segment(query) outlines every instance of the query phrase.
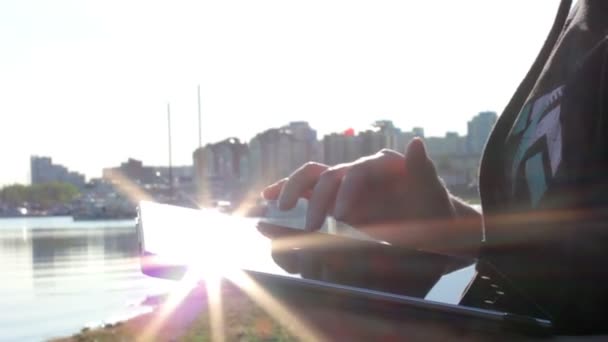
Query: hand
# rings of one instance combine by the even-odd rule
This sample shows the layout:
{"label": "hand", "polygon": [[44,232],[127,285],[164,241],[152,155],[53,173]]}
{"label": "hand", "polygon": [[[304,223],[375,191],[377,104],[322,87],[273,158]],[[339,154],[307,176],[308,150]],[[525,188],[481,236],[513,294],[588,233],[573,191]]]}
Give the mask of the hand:
{"label": "hand", "polygon": [[262,234],[271,239],[271,255],[275,263],[289,273],[299,274],[304,278],[319,280],[343,285],[367,288],[375,290],[420,297],[424,296],[446,269],[448,258],[429,254],[423,255],[408,249],[395,248],[374,242],[352,239],[324,234],[317,234],[282,228],[265,223],[259,223],[257,227]]}
{"label": "hand", "polygon": [[[405,155],[389,150],[383,150],[372,156],[362,158],[354,162],[331,167],[317,163],[309,163],[301,167],[288,177],[264,189],[263,196],[267,199],[278,199],[280,209],[285,210],[293,208],[300,197],[308,198],[309,202],[305,227],[309,230],[316,230],[321,227],[327,215],[332,215],[338,220],[363,230],[371,235],[389,242],[446,252],[454,252],[451,247],[460,248],[465,246],[450,246],[454,243],[463,243],[462,237],[456,234],[458,230],[451,226],[457,216],[459,206],[463,205],[451,196],[438,176],[432,162],[428,157],[422,140],[416,138],[409,144]],[[480,239],[480,231],[478,231],[476,238]],[[455,235],[459,238],[450,241]]]}

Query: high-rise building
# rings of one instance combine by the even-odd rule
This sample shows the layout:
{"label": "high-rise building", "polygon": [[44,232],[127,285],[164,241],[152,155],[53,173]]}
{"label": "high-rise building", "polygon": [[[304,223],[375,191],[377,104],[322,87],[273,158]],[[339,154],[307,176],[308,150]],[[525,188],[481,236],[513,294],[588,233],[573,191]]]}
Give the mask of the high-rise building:
{"label": "high-rise building", "polygon": [[374,154],[383,149],[387,147],[387,139],[388,134],[383,134],[386,132],[375,130],[365,130],[367,131],[360,132],[358,136],[359,140],[359,144],[360,156],[370,155]]}
{"label": "high-rise building", "polygon": [[47,182],[53,172],[53,168],[52,159],[48,157],[30,156],[30,164],[31,184],[39,184]]}
{"label": "high-rise building", "polygon": [[378,142],[378,146],[374,146],[373,149],[380,147],[378,150],[385,148],[393,148],[396,144],[397,137],[400,130],[394,126],[393,122],[389,120],[378,120],[372,125],[376,130],[381,137],[382,142]]}
{"label": "high-rise building", "polygon": [[252,184],[253,188],[259,188],[277,179],[278,179],[278,171],[279,167],[278,162],[280,133],[279,129],[273,128],[257,134],[249,143],[249,165]]}
{"label": "high-rise building", "polygon": [[447,156],[456,157],[460,157],[466,154],[467,151],[466,146],[466,137],[461,137],[458,133],[454,132],[447,132],[444,137],[426,137],[425,142],[429,156],[432,158]]}
{"label": "high-rise building", "polygon": [[389,147],[390,148],[394,150],[399,152],[404,153],[406,148],[411,141],[416,137],[416,134],[410,131],[411,132],[404,132],[400,131],[396,133],[395,141],[394,145]]}
{"label": "high-rise building", "polygon": [[497,112],[487,111],[485,112],[481,112],[471,120],[468,122],[467,139],[467,149],[470,154],[481,154],[493,127],[497,119]]}
{"label": "high-rise building", "polygon": [[281,134],[289,137],[289,160],[287,174],[288,174],[303,164],[314,159],[315,159],[315,144],[317,140],[317,132],[311,128],[308,122],[299,121],[297,122],[290,122],[288,125],[281,128]]}
{"label": "high-rise building", "polygon": [[197,148],[193,153],[193,179],[197,194],[197,201],[200,203],[206,203],[210,198],[211,194],[208,176],[214,168],[213,153],[209,146]]}
{"label": "high-rise building", "polygon": [[361,156],[360,143],[360,137],[348,134],[333,133],[325,136],[323,139],[323,160],[325,164],[331,165],[335,165],[352,161],[360,157]]}
{"label": "high-rise building", "polygon": [[147,167],[143,165],[142,161],[130,158],[125,162],[121,163],[120,167],[106,168],[103,169],[102,174],[103,179],[112,182],[121,182],[124,178],[136,184],[143,185],[159,184],[169,180],[163,180],[158,172],[152,167]]}
{"label": "high-rise building", "polygon": [[53,164],[51,157],[31,156],[30,158],[30,162],[31,184],[40,184],[52,182],[62,182],[71,184],[79,188],[85,187],[85,175],[76,172],[70,171],[63,165]]}
{"label": "high-rise building", "polygon": [[424,128],[420,127],[414,127],[412,130],[416,138],[417,137],[424,138],[425,136],[424,132]]}
{"label": "high-rise building", "polygon": [[265,184],[287,176],[297,168],[308,161],[314,160],[318,160],[319,156],[316,131],[311,128],[307,122],[292,122],[287,125],[282,127],[269,129],[256,135],[249,143],[249,159],[248,163],[250,178],[256,183],[253,187],[260,187]]}
{"label": "high-rise building", "polygon": [[242,143],[236,138],[229,138],[222,141],[199,148],[193,154],[195,183],[197,188],[198,198],[199,202],[205,202],[212,199],[232,199],[238,196],[237,192],[246,188],[247,177],[249,173],[248,148],[246,144]]}
{"label": "high-rise building", "polygon": [[155,175],[159,176],[163,180],[168,180],[171,174],[173,178],[173,184],[185,184],[192,183],[194,174],[193,166],[189,165],[182,165],[180,166],[174,166],[170,167],[166,166],[154,166],[150,167],[154,170]]}
{"label": "high-rise building", "polygon": [[422,128],[415,128],[416,132],[404,132],[394,126],[393,122],[388,120],[380,120],[373,123],[371,129],[360,132],[355,136],[354,131],[349,130],[343,134],[333,133],[325,136],[323,140],[324,162],[329,165],[333,165],[341,163],[350,162],[364,156],[374,154],[386,147],[403,153],[406,145],[416,136],[423,133]]}

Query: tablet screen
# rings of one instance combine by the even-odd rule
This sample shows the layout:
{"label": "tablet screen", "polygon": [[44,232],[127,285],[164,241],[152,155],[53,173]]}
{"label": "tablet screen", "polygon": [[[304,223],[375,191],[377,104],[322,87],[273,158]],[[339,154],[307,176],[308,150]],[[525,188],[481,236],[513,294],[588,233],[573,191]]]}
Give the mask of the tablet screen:
{"label": "tablet screen", "polygon": [[197,210],[149,202],[140,202],[139,228],[142,253],[155,257],[154,265],[142,264],[143,272],[154,276],[165,277],[159,264],[173,265],[185,271],[196,272],[201,277],[211,274],[219,275],[236,270],[252,271],[297,279],[303,278],[408,296],[449,304],[458,304],[475,275],[475,260],[460,259],[432,253],[393,247],[380,241],[376,241],[351,228],[330,223],[319,233],[303,233],[299,219],[289,219],[289,213],[270,212],[270,218],[260,219],[236,217],[205,209]]}

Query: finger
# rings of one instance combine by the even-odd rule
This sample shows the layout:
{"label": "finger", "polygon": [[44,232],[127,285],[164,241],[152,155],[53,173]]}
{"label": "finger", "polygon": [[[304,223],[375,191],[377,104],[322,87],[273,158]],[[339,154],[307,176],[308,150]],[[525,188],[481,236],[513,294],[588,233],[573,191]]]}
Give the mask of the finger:
{"label": "finger", "polygon": [[268,186],[262,191],[261,195],[264,199],[269,200],[276,200],[280,194],[281,190],[288,179],[284,178]]}
{"label": "finger", "polygon": [[304,165],[290,175],[288,179],[283,186],[278,199],[279,203],[279,209],[284,210],[292,209],[296,204],[298,199],[304,195],[308,191],[312,189],[316,183],[321,173],[329,167],[322,164],[310,162]]}
{"label": "finger", "polygon": [[332,168],[327,170],[320,175],[319,180],[314,187],[308,204],[306,222],[306,230],[312,231],[320,229],[336,197],[336,194],[340,186],[342,178],[348,166],[337,168]]}
{"label": "finger", "polygon": [[320,258],[315,252],[311,251],[301,251],[298,255],[298,269],[302,277],[306,279],[319,279],[321,274],[321,265]]}
{"label": "finger", "polygon": [[379,180],[385,180],[389,176],[395,176],[404,172],[405,168],[403,164],[404,155],[395,151],[388,149],[383,149],[372,156],[361,159],[362,163],[357,160],[356,164],[366,164],[367,172],[366,176],[372,181]]}
{"label": "finger", "polygon": [[431,177],[436,177],[436,172],[433,163],[429,158],[424,144],[422,140],[418,138],[414,138],[407,146],[405,158],[405,162],[408,175],[414,179],[425,179]]}
{"label": "finger", "polygon": [[276,264],[282,268],[289,273],[292,274],[300,273],[299,265],[300,263],[298,256],[297,251],[293,250],[281,250],[275,251],[273,247],[271,255]]}
{"label": "finger", "polygon": [[405,159],[407,174],[407,185],[416,196],[418,200],[409,202],[409,210],[414,217],[421,218],[425,218],[448,216],[452,215],[452,207],[447,189],[441,180],[432,161],[428,156],[424,143],[421,139],[413,139],[408,146]]}
{"label": "finger", "polygon": [[335,202],[334,217],[338,220],[348,223],[355,223],[366,214],[357,208],[357,203],[364,200],[370,185],[379,181],[383,181],[387,182],[404,172],[403,156],[397,153],[390,153],[383,151],[376,155],[356,162],[352,167],[344,176],[336,196]]}

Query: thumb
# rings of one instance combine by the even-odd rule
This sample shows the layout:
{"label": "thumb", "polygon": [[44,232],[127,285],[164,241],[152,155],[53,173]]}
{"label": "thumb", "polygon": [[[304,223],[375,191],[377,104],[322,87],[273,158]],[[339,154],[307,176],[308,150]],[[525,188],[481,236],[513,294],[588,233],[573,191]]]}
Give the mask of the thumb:
{"label": "thumb", "polygon": [[431,218],[450,217],[454,214],[448,191],[443,182],[437,174],[434,164],[428,156],[425,145],[421,139],[416,138],[409,143],[406,150],[405,161],[405,165],[408,183],[416,201],[410,202],[410,209],[413,217],[420,218]]}
{"label": "thumb", "polygon": [[418,138],[414,138],[408,145],[406,149],[405,158],[406,170],[412,177],[416,178],[420,177],[424,178],[431,177],[436,177],[436,173],[435,168],[431,160],[429,159],[425,145],[422,139]]}

